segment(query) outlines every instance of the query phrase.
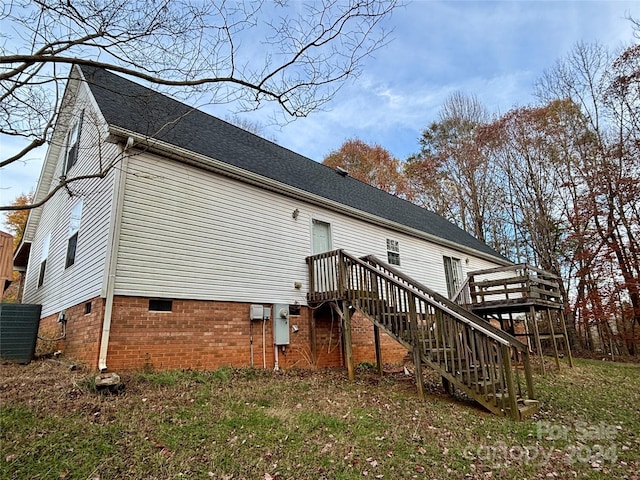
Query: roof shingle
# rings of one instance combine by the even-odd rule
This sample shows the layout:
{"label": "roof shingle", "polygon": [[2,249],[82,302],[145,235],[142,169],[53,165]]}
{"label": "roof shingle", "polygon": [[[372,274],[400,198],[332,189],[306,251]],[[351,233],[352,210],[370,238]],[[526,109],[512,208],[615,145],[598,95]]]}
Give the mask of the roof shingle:
{"label": "roof shingle", "polygon": [[503,257],[485,244],[440,216],[423,208],[350,177],[338,175],[335,170],[296,153],[208,114],[101,68],[82,66],[81,70],[103,115],[109,124],[160,140],[263,176],[319,196],[481,252],[505,261]]}

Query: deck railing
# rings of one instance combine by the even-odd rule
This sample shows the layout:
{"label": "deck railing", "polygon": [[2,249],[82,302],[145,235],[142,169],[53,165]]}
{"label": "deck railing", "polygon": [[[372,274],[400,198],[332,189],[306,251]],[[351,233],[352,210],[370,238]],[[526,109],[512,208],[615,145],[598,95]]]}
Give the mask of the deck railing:
{"label": "deck railing", "polygon": [[474,306],[479,305],[488,305],[500,303],[519,303],[534,302],[543,304],[556,305],[561,302],[560,279],[556,276],[527,264],[518,264],[469,272],[465,282],[458,291],[454,300],[457,304]]}
{"label": "deck railing", "polygon": [[[528,350],[524,344],[440,295],[406,276],[394,268],[372,257],[359,259],[340,250],[307,257],[310,283],[309,302],[346,301],[377,325],[435,369],[448,381],[495,413],[507,413],[519,419],[518,399],[527,398],[533,399],[534,395]],[[514,366],[514,361],[522,362],[524,374]]]}

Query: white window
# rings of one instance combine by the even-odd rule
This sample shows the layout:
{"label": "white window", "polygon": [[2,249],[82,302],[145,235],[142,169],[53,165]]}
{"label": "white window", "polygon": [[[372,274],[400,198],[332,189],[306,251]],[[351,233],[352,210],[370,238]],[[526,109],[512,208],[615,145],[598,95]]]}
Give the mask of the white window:
{"label": "white window", "polygon": [[66,269],[75,264],[76,253],[78,240],[78,232],[80,227],[83,203],[81,199],[73,208],[71,213],[68,236],[67,252],[66,256],[65,267]]}
{"label": "white window", "polygon": [[447,291],[449,297],[451,300],[462,284],[462,278],[463,274],[462,269],[462,264],[460,259],[446,256],[443,257]]}
{"label": "white window", "polygon": [[79,143],[84,112],[83,110],[79,117],[68,132],[67,139],[64,171],[65,175],[73,166],[77,162],[78,156]]}
{"label": "white window", "polygon": [[39,271],[38,284],[37,283],[38,288],[42,286],[44,282],[44,278],[46,269],[46,265],[49,251],[51,235],[50,233],[46,235],[43,241],[43,245],[41,253],[40,267]]}
{"label": "white window", "polygon": [[389,264],[394,265],[400,266],[400,259],[399,244],[397,240],[388,239],[386,240],[387,248],[387,258]]}

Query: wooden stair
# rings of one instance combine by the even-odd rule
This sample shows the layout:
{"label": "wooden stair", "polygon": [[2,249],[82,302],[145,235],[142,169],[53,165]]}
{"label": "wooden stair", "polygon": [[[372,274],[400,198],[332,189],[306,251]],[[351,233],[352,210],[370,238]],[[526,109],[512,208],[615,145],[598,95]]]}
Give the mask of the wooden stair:
{"label": "wooden stair", "polygon": [[[352,307],[413,353],[416,366],[416,382],[422,390],[421,365],[425,364],[440,373],[446,386],[452,386],[477,402],[491,412],[520,420],[534,414],[539,406],[535,397],[527,347],[515,338],[403,274],[393,267],[370,256],[359,259],[340,250],[308,257],[310,281],[309,303],[338,302]],[[324,285],[318,290],[315,285]]]}

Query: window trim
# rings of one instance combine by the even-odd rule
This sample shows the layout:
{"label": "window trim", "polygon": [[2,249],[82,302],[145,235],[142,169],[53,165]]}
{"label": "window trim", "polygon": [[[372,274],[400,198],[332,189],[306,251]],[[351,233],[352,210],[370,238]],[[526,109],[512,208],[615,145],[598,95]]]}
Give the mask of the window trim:
{"label": "window trim", "polygon": [[41,254],[37,287],[38,288],[42,287],[44,283],[44,279],[46,271],[46,266],[48,258],[50,246],[51,237],[51,233],[47,233],[43,240],[43,244]]}
{"label": "window trim", "polygon": [[67,269],[74,265],[76,261],[79,231],[81,224],[82,218],[83,202],[81,198],[74,206],[70,215],[65,262],[65,269]]}
{"label": "window trim", "polygon": [[388,238],[386,239],[387,257],[387,262],[391,265],[397,266],[401,266],[400,251],[399,246],[399,242],[400,241]]}
{"label": "window trim", "polygon": [[44,278],[46,270],[46,265],[47,261],[46,259],[42,261],[41,261],[40,265],[38,281],[37,288],[39,288],[43,286],[44,282]]}
{"label": "window trim", "polygon": [[78,236],[78,231],[68,239],[67,244],[67,250],[65,262],[65,269],[69,268],[75,264],[77,250]]}
{"label": "window trim", "polygon": [[82,110],[79,117],[72,125],[67,134],[64,165],[64,174],[66,175],[69,171],[77,162],[79,154],[79,146],[81,135],[82,126],[84,114],[84,110]]}

